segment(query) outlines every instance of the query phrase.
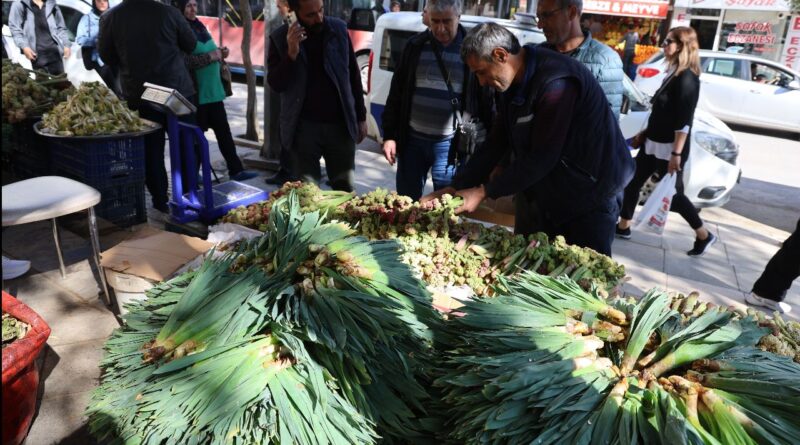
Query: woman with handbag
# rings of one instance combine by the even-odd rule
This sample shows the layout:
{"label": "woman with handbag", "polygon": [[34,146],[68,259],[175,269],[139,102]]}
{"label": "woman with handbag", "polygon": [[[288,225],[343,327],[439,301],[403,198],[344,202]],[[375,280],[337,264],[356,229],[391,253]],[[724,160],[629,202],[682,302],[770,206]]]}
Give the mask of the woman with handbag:
{"label": "woman with handbag", "polygon": [[87,70],[95,70],[100,76],[108,88],[112,90],[118,96],[120,96],[120,88],[118,82],[118,77],[116,68],[103,62],[98,54],[97,45],[97,39],[99,32],[99,25],[100,17],[110,6],[109,0],[92,0],[92,10],[82,17],[78,25],[76,37],[76,41],[81,47],[81,53],[84,66]]}
{"label": "woman with handbag", "polygon": [[695,207],[684,193],[682,170],[689,157],[690,143],[690,132],[698,99],[700,84],[699,78],[700,70],[699,47],[696,33],[691,27],[678,27],[670,30],[662,45],[668,65],[668,74],[662,85],[652,98],[652,109],[646,129],[634,138],[633,146],[640,149],[636,159],[636,173],[624,191],[624,199],[616,232],[617,237],[627,239],[631,237],[631,222],[641,188],[649,177],[657,171],[662,178],[667,173],[676,173],[676,192],[671,203],[671,210],[680,213],[696,233],[694,247],[686,253],[691,256],[702,256],[716,241],[716,237],[705,228]]}
{"label": "woman with handbag", "polygon": [[[207,29],[197,18],[197,0],[177,0],[177,6],[189,23],[197,38],[197,46],[192,54],[186,56],[186,64],[193,78],[197,90],[198,107],[196,115],[198,124],[205,132],[210,128],[214,130],[220,151],[226,162],[230,179],[241,181],[258,176],[255,172],[244,170],[241,160],[237,156],[236,150],[223,100],[228,96],[232,95],[229,73],[224,60],[228,55],[227,47],[218,48]],[[227,79],[223,79],[223,72],[227,72]]]}

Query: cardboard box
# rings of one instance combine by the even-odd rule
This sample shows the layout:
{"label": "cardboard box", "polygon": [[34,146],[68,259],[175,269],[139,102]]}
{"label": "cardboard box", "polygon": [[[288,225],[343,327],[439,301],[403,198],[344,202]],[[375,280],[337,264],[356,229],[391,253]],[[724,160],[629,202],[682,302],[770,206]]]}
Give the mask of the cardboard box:
{"label": "cardboard box", "polygon": [[113,290],[117,298],[119,313],[124,314],[123,302],[143,297],[143,293],[157,283],[169,278],[186,264],[211,249],[213,243],[194,237],[149,228],[139,232],[131,238],[106,251],[101,254],[101,262],[108,284]]}
{"label": "cardboard box", "polygon": [[467,214],[462,216],[481,221],[513,228],[515,221],[515,207],[511,196],[500,198],[496,200],[486,198],[474,212]]}

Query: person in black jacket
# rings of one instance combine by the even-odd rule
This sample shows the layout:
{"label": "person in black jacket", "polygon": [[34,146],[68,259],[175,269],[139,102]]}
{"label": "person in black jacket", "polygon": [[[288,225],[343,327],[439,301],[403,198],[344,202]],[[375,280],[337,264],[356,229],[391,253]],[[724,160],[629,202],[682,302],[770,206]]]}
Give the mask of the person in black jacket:
{"label": "person in black jacket", "polygon": [[[461,42],[466,32],[459,22],[461,5],[460,0],[430,0],[426,6],[430,20],[429,29],[411,37],[405,47],[395,72],[382,118],[384,141],[383,147],[384,155],[391,166],[397,162],[396,186],[397,192],[416,200],[421,197],[430,170],[434,191],[449,186],[456,169],[456,153],[451,152],[451,142],[455,133],[456,120],[453,103],[455,99],[461,116],[473,116],[485,124],[491,122],[491,93],[486,90],[479,91],[473,77],[469,75],[469,70],[460,57]],[[444,68],[440,67],[439,58]]]}
{"label": "person in black jacket", "polygon": [[631,237],[631,222],[642,185],[656,171],[663,177],[664,173],[677,174],[676,193],[672,199],[671,210],[679,213],[696,232],[695,247],[686,253],[691,256],[702,256],[717,238],[705,228],[695,207],[684,193],[682,169],[689,158],[690,144],[690,132],[699,95],[700,83],[699,79],[700,69],[699,48],[696,32],[690,27],[672,28],[662,44],[669,67],[669,74],[651,100],[653,106],[646,129],[634,138],[634,147],[642,146],[636,158],[636,174],[626,189],[616,233],[618,237],[627,239]]}
{"label": "person in black jacket", "polygon": [[[568,243],[589,248],[610,256],[621,192],[633,174],[634,165],[619,127],[602,89],[590,71],[576,60],[546,48],[529,45],[522,48],[512,33],[498,23],[486,22],[472,29],[462,42],[462,57],[483,86],[491,86],[500,92],[496,119],[486,143],[489,149],[479,150],[453,180],[453,186],[428,195],[422,202],[446,193],[455,193],[465,200],[457,212],[473,212],[485,197],[495,198],[514,194],[516,200],[535,200],[541,213],[543,231],[550,236],[562,235]],[[511,160],[502,171],[492,172],[506,156]],[[530,228],[515,226],[515,233],[530,235]],[[518,205],[517,217],[527,217]]]}
{"label": "person in black jacket", "polygon": [[152,197],[154,209],[164,212],[168,212],[168,179],[164,162],[165,130],[165,115],[151,107],[140,99],[146,82],[175,89],[192,102],[196,102],[196,93],[192,79],[184,61],[184,55],[192,53],[197,45],[197,40],[187,21],[177,9],[151,0],[127,0],[102,15],[100,19],[98,42],[99,55],[105,63],[119,67],[123,95],[131,109],[139,111],[140,117],[163,124],[161,130],[145,135],[145,163],[146,185]]}

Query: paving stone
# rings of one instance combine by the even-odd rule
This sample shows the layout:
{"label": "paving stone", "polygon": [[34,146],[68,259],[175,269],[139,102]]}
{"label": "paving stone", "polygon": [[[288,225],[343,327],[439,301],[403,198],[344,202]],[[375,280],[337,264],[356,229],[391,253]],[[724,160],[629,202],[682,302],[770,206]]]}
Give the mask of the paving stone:
{"label": "paving stone", "polygon": [[[740,267],[736,266],[735,271],[740,288],[744,292],[750,292],[755,281],[760,277],[763,272],[763,267],[759,269],[753,269],[745,267]],[[787,292],[784,301],[793,306],[793,311],[786,315],[788,317],[800,320],[800,279],[796,279]]]}
{"label": "paving stone", "polygon": [[92,390],[98,385],[101,372],[98,365],[103,356],[103,346],[105,339],[51,346],[45,358],[44,369],[49,371],[48,377],[43,381],[44,391],[42,396],[43,400]]}
{"label": "paving stone", "polygon": [[[726,287],[734,289],[738,289],[737,279],[732,266],[726,260],[723,255],[717,255],[716,259],[710,251],[700,257],[691,257],[682,252],[671,251],[665,251],[665,272],[670,276],[680,277],[721,287]],[[710,248],[720,251],[724,251],[724,247],[720,242]]]}
{"label": "paving stone", "polygon": [[88,432],[86,425],[87,418],[83,414],[90,400],[91,392],[87,391],[50,398],[42,401],[27,438],[25,445],[92,445],[97,443]]}

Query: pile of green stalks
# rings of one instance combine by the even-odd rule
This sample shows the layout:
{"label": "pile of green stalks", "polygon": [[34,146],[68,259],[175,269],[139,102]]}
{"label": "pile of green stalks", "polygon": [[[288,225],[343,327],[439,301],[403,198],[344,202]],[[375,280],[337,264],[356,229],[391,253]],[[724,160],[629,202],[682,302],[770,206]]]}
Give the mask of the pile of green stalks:
{"label": "pile of green stalks", "polygon": [[695,444],[717,445],[738,444],[795,444],[800,436],[800,366],[789,358],[762,351],[755,346],[768,331],[755,317],[683,298],[675,299],[659,290],[648,293],[640,301],[603,298],[595,292],[586,292],[569,279],[544,277],[533,273],[502,279],[495,298],[471,301],[458,310],[465,316],[451,320],[451,330],[460,333],[442,365],[442,375],[435,384],[443,390],[451,442],[469,444]]}
{"label": "pile of green stalks", "polygon": [[217,259],[208,258],[200,268],[154,287],[143,301],[129,304],[124,325],[106,342],[102,379],[87,410],[91,432],[105,444],[322,444],[428,443],[442,424],[430,410],[432,377],[427,370],[434,344],[452,339],[440,339],[442,318],[431,308],[430,294],[399,259],[399,245],[393,241],[370,242],[355,235],[347,224],[325,222],[319,212],[302,213],[297,197],[292,193],[273,204],[266,233]]}

